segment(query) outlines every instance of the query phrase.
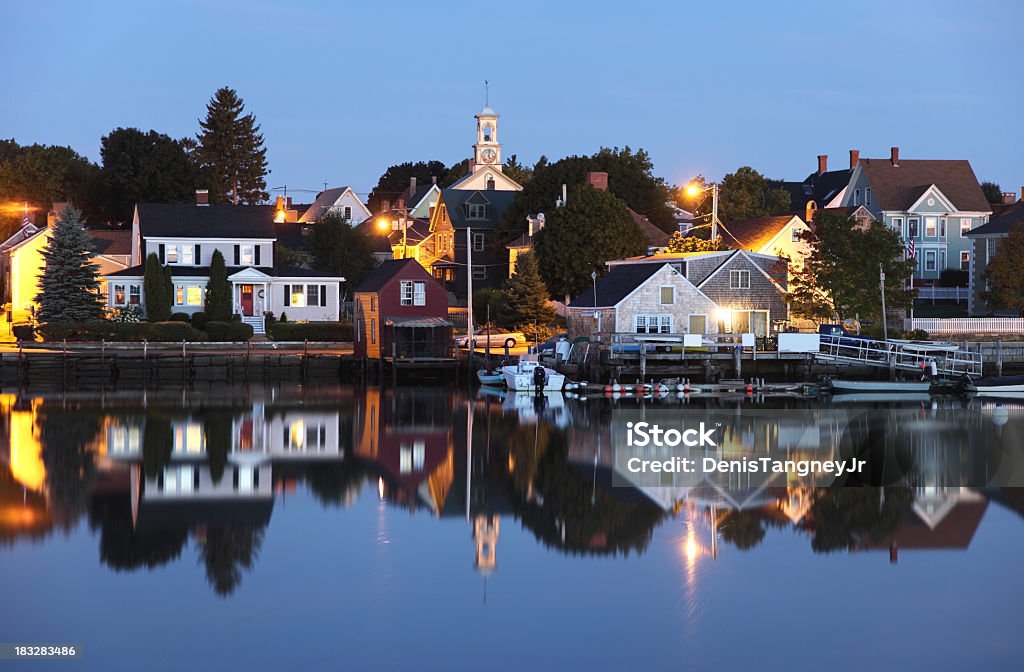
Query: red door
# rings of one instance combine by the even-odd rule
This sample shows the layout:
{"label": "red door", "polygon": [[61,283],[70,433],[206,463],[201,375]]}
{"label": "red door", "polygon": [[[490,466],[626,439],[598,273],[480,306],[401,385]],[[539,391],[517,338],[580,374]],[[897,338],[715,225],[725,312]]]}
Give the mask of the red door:
{"label": "red door", "polygon": [[242,285],[241,288],[241,302],[240,300],[243,315],[248,316],[253,316],[253,285]]}

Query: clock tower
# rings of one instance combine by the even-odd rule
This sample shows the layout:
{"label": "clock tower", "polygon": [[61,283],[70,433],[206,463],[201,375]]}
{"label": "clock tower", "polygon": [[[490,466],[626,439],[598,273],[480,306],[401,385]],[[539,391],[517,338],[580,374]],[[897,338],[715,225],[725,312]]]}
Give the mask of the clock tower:
{"label": "clock tower", "polygon": [[471,172],[475,173],[482,169],[491,168],[497,172],[502,172],[501,146],[497,138],[497,123],[499,115],[486,104],[482,111],[475,116],[477,123],[477,141],[473,146],[474,152]]}

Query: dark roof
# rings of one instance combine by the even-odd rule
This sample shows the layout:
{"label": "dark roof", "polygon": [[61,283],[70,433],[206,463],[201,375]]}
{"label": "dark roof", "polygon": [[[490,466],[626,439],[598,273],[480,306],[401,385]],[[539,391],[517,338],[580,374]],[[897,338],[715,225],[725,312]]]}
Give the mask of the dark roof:
{"label": "dark roof", "polygon": [[93,249],[97,254],[116,255],[131,255],[132,251],[132,232],[127,230],[99,229],[101,230],[88,230],[87,232],[93,242]]}
{"label": "dark roof", "polygon": [[961,211],[982,212],[992,212],[968,160],[901,160],[895,167],[890,159],[861,159],[859,164],[870,183],[879,210],[906,211],[917,201],[929,186],[934,185]]}
{"label": "dark roof", "polygon": [[[209,266],[196,266],[172,265],[171,267],[173,277],[207,277],[209,274]],[[140,277],[144,276],[145,264],[127,268],[107,274],[106,277],[117,277],[121,276],[130,277]],[[268,267],[260,267],[255,269],[270,276],[275,276],[275,269]],[[227,267],[227,275],[229,276],[248,267]]]}
{"label": "dark roof", "polygon": [[[496,227],[500,221],[504,212],[512,203],[518,192],[512,191],[484,190],[471,191],[447,188],[443,190],[443,197],[453,228],[463,229],[469,226],[473,228],[492,229]],[[475,203],[487,202],[487,218],[468,220],[463,205],[471,200]]]}
{"label": "dark roof", "polygon": [[406,205],[408,208],[412,208],[419,204],[431,190],[434,185],[435,184],[430,183],[426,184],[418,184],[415,190],[411,195],[409,192],[409,188],[407,186],[402,195]]}
{"label": "dark roof", "polygon": [[417,261],[411,258],[406,259],[388,260],[383,262],[376,267],[369,273],[355,290],[357,292],[377,292],[387,284],[390,280],[401,272],[409,265],[414,265],[423,270]]}
{"label": "dark roof", "polygon": [[[272,270],[268,271],[265,269],[257,269],[275,277],[314,277],[319,278],[332,277],[331,274],[325,271],[320,271],[299,266],[276,265]],[[233,272],[242,269],[229,269],[229,275]]]}
{"label": "dark roof", "polygon": [[1019,201],[1010,208],[997,217],[992,218],[989,222],[968,232],[966,236],[1006,236],[1015,226],[1024,222],[1024,201]]}
{"label": "dark roof", "polygon": [[668,245],[669,235],[650,222],[647,217],[638,213],[630,208],[627,208],[628,212],[643,234],[648,246],[653,247],[664,247]]}
{"label": "dark roof", "polygon": [[355,227],[363,232],[370,242],[370,251],[375,254],[392,253],[392,248],[388,236],[380,233],[377,227],[375,218],[370,218]]}
{"label": "dark roof", "polygon": [[510,242],[506,244],[506,248],[510,249],[513,248],[532,248],[533,238],[526,232],[525,232]]}
{"label": "dark roof", "polygon": [[273,206],[219,204],[204,206],[189,204],[155,204],[143,203],[138,205],[140,232],[143,237],[215,238],[242,238],[275,239]]}
{"label": "dark roof", "polygon": [[811,173],[803,182],[781,182],[779,187],[789,192],[791,200],[790,208],[799,211],[804,211],[808,201],[814,200],[818,207],[822,207],[848,185],[853,170],[846,169],[816,173]]}
{"label": "dark roof", "polygon": [[288,222],[286,223],[275,223],[276,242],[284,247],[294,250],[304,250],[307,246],[307,237],[303,233],[303,229],[314,225],[310,223]]}
{"label": "dark roof", "polygon": [[749,251],[758,252],[766,245],[794,218],[794,214],[785,214],[731,222],[721,227],[721,233],[724,243],[732,247]]}
{"label": "dark roof", "polygon": [[589,288],[571,302],[570,306],[575,308],[598,307],[611,307],[616,305],[628,295],[662,268],[665,264],[648,263],[616,265],[602,278],[596,283],[597,299],[595,303],[593,287]]}

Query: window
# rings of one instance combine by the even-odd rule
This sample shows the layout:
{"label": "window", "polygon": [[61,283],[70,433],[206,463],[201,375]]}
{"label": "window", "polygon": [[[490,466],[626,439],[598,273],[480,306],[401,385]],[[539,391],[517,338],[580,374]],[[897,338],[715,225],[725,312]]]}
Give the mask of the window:
{"label": "window", "polygon": [[203,426],[200,423],[190,422],[185,424],[179,424],[174,427],[173,449],[176,454],[198,454],[202,453],[205,447]]}
{"label": "window", "polygon": [[307,306],[316,306],[320,305],[319,289],[319,285],[311,284],[306,286]]}
{"label": "window", "polygon": [[414,284],[414,288],[413,305],[418,306],[425,306],[426,302],[426,297],[425,282],[421,281],[416,281]]}
{"label": "window", "polygon": [[167,264],[174,264],[178,263],[178,245],[166,245],[165,252],[165,259]]}
{"label": "window", "polygon": [[871,189],[869,188],[865,188],[865,205],[870,207],[871,203]]}
{"label": "window", "polygon": [[352,210],[351,206],[345,206],[343,210],[344,218],[347,220],[351,220],[352,216]]}
{"label": "window", "polygon": [[487,219],[487,208],[486,204],[478,204],[472,203],[467,205],[467,219]]}
{"label": "window", "polygon": [[938,218],[934,217],[925,217],[925,237],[936,237],[938,232],[937,229],[938,222]]}
{"label": "window", "polygon": [[132,305],[141,305],[141,287],[137,285],[129,286],[129,303]]}
{"label": "window", "polygon": [[853,204],[855,206],[860,205],[860,198],[861,190],[859,189],[855,189],[854,193],[854,197]]}
{"label": "window", "polygon": [[925,250],[925,271],[936,271],[936,250]]}
{"label": "window", "polygon": [[961,218],[960,221],[960,233],[961,237],[965,237],[967,233],[969,233],[971,229],[971,219],[967,218]]}
{"label": "window", "polygon": [[904,219],[901,217],[893,217],[891,221],[892,227],[901,237],[906,237],[906,233],[904,230]]}
{"label": "window", "polygon": [[909,218],[908,220],[909,238],[919,238],[919,218]]}
{"label": "window", "polygon": [[191,245],[181,245],[180,263],[186,265],[194,265],[194,247]]}
{"label": "window", "polygon": [[943,217],[939,219],[939,237],[944,239],[946,238],[947,222],[947,217]]}
{"label": "window", "polygon": [[241,265],[250,266],[254,264],[254,245],[241,245]]}
{"label": "window", "polygon": [[409,306],[413,305],[413,281],[401,281],[400,286],[400,304],[404,306]]}
{"label": "window", "polygon": [[487,275],[486,268],[485,266],[481,266],[473,265],[472,275],[473,279],[486,279]]}
{"label": "window", "polygon": [[635,333],[642,333],[653,334],[662,333],[671,333],[672,327],[672,315],[638,315],[634,317],[635,325]]}
{"label": "window", "polygon": [[688,321],[688,332],[691,334],[704,334],[707,330],[707,316],[704,314],[690,314]]}
{"label": "window", "polygon": [[664,286],[660,288],[660,301],[661,305],[672,305],[675,303],[674,298],[674,287],[670,286]]}
{"label": "window", "polygon": [[114,305],[125,305],[125,285],[114,285]]}
{"label": "window", "polygon": [[484,250],[484,242],[485,238],[483,233],[473,233],[473,252],[480,252]]}
{"label": "window", "polygon": [[369,307],[370,312],[375,312],[376,310],[376,297],[377,296],[373,295],[370,298],[370,309]]}
{"label": "window", "polygon": [[960,269],[963,271],[970,271],[970,252],[964,251],[960,253]]}
{"label": "window", "polygon": [[413,471],[421,471],[425,463],[425,442],[422,440],[416,440],[412,445],[404,444],[400,444],[400,473],[409,473]]}
{"label": "window", "polygon": [[175,305],[184,305],[185,299],[185,289],[183,285],[177,285],[175,289]]}
{"label": "window", "polygon": [[750,274],[749,270],[730,270],[730,289],[750,289]]}
{"label": "window", "polygon": [[196,285],[189,285],[186,289],[186,304],[192,306],[199,306],[203,304],[203,292],[201,287]]}
{"label": "window", "polygon": [[801,241],[801,233],[798,228],[794,226],[791,230],[791,242],[795,243]]}
{"label": "window", "polygon": [[370,319],[370,340],[371,344],[376,344],[376,319]]}
{"label": "window", "polygon": [[306,307],[304,285],[293,285],[290,289],[290,303],[285,304],[288,305],[298,307]]}

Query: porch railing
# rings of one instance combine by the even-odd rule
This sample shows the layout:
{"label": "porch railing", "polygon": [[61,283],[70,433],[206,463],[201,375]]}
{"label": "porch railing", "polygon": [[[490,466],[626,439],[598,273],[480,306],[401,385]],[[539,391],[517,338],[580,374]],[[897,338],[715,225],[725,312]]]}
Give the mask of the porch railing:
{"label": "porch railing", "polygon": [[906,330],[922,329],[930,334],[972,335],[977,334],[1024,334],[1024,318],[917,318],[904,320]]}

